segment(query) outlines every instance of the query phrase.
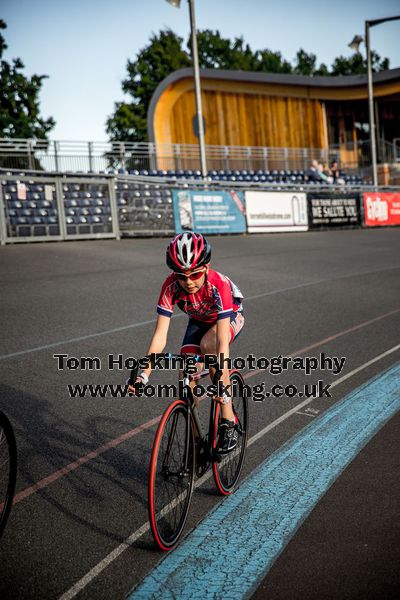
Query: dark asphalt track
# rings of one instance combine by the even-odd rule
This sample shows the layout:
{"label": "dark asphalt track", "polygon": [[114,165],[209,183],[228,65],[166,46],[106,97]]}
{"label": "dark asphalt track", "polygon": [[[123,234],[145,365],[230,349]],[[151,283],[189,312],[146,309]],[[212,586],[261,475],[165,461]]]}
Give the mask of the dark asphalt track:
{"label": "dark asphalt track", "polygon": [[[18,494],[72,462],[162,413],[167,400],[70,399],[66,387],[70,383],[122,383],[126,373],[107,370],[106,357],[110,354],[134,356],[144,353],[151,333],[159,287],[167,273],[163,260],[166,239],[13,245],[0,248],[0,382],[0,408],[6,411],[15,429],[19,451]],[[235,355],[275,356],[314,346],[308,353],[347,357],[343,373],[348,373],[400,343],[400,229],[374,231],[358,230],[296,234],[213,237],[214,267],[232,277],[245,294],[246,326],[234,350]],[[146,492],[147,468],[155,426],[151,426],[16,503],[0,545],[0,598],[60,598],[147,521]],[[399,423],[397,415],[380,431],[339,478],[303,524],[262,583],[256,596],[283,598],[395,598],[400,596],[398,561],[398,489]],[[123,598],[161,558],[147,531],[95,576],[86,577],[78,598]],[[294,414],[250,446],[244,470],[244,476],[303,427],[356,387],[400,360],[399,350],[377,361],[334,388],[331,399],[315,399],[307,410]],[[267,400],[251,404],[250,437],[299,403],[299,399]],[[210,478],[194,494],[186,531],[192,529],[219,500]],[[58,371],[54,353],[101,358],[101,371]],[[305,383],[304,373],[294,371],[272,377],[262,372],[251,378],[248,383]],[[186,319],[177,317],[172,320],[168,350],[178,350]],[[336,378],[328,372],[318,372],[306,380],[331,382]],[[153,382],[174,382],[172,374],[165,378],[158,372]]]}

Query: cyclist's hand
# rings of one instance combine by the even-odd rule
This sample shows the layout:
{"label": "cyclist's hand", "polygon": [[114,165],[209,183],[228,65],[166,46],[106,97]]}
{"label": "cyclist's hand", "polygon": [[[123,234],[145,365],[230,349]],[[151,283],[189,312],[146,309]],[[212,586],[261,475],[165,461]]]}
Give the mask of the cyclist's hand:
{"label": "cyclist's hand", "polygon": [[214,401],[222,405],[225,404],[229,404],[227,403],[231,402],[231,398],[225,394],[222,394],[222,396],[214,396]]}
{"label": "cyclist's hand", "polygon": [[142,394],[143,387],[145,383],[144,379],[140,376],[138,376],[134,384],[129,384],[129,379],[128,382],[128,393],[133,396],[141,396]]}

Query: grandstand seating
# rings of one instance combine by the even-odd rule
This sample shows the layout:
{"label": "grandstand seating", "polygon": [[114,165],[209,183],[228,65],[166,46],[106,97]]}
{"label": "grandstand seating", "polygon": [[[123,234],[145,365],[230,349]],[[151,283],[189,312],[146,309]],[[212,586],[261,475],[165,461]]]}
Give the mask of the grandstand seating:
{"label": "grandstand seating", "polygon": [[22,200],[18,199],[18,194],[17,187],[14,182],[8,182],[3,180],[3,199],[9,236],[15,235],[19,237],[42,236],[54,236],[60,234],[55,189],[55,185],[48,185],[38,184],[33,181],[26,185],[26,199]]}
{"label": "grandstand seating", "polygon": [[[269,184],[276,185],[282,184],[289,185],[299,185],[303,184],[314,185],[328,185],[324,182],[319,182],[307,181],[306,172],[303,170],[241,170],[212,170],[208,172],[208,181],[214,181],[248,183],[254,183],[268,186]],[[140,176],[175,178],[178,180],[186,179],[195,180],[202,180],[201,172],[198,170],[193,171],[191,170],[134,170],[128,171],[121,169],[117,171],[115,169],[108,172],[112,174]],[[363,179],[357,175],[348,175],[344,174],[342,177],[346,185],[355,185],[359,186],[364,184]]]}
{"label": "grandstand seating", "polygon": [[[182,186],[187,186],[189,180],[202,180],[200,171],[181,170],[175,171],[131,171],[127,177],[125,171],[120,170],[114,180],[119,226],[121,230],[152,231],[174,231],[172,203],[172,191],[175,181]],[[4,172],[1,174],[10,176],[10,180],[2,179],[3,197],[8,237],[19,237],[60,236],[60,228],[54,180],[49,183],[39,183],[33,179],[25,182],[24,200],[19,199],[15,173]],[[112,232],[112,217],[108,182],[95,182],[92,176],[79,175],[80,180],[75,182],[70,180],[79,176],[75,173],[62,181],[62,190],[67,236],[105,234]],[[283,189],[279,186],[301,186],[306,184],[304,170],[294,170],[250,171],[245,170],[209,171],[208,181],[245,185],[273,189]],[[359,176],[348,175],[343,177],[347,186],[359,186],[363,183]],[[19,176],[35,177],[39,174],[32,172],[23,172]],[[160,177],[165,178],[167,185],[160,181]],[[309,182],[308,185],[319,186],[319,184]],[[142,177],[138,179],[130,176]]]}
{"label": "grandstand seating", "polygon": [[112,223],[111,210],[108,189],[109,186],[89,183],[66,183],[62,185],[67,234],[74,235],[102,233],[112,232]]}
{"label": "grandstand seating", "polygon": [[[25,183],[24,200],[18,199],[18,190],[15,180],[10,181],[2,180],[3,198],[7,227],[7,236],[23,237],[56,236],[60,235],[60,228],[55,185],[51,183],[38,183],[31,179]],[[63,196],[67,235],[79,235],[112,232],[111,209],[107,185],[93,184],[89,182],[79,183],[64,183],[63,188]]]}
{"label": "grandstand seating", "polygon": [[117,180],[115,184],[117,205],[119,216],[119,222],[121,230],[133,228],[136,230],[148,230],[159,229],[172,230],[174,227],[173,221],[172,200],[172,193],[171,189],[159,184],[150,184],[124,180],[125,181]]}

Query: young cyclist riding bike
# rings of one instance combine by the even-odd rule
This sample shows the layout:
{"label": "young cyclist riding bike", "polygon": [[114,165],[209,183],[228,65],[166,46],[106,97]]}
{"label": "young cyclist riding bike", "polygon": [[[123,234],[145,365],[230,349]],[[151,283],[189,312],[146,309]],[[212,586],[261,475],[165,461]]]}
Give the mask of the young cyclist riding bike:
{"label": "young cyclist riding bike", "polygon": [[[173,271],[163,283],[157,307],[158,316],[155,329],[146,355],[162,353],[166,345],[171,316],[175,303],[183,311],[188,314],[189,320],[181,348],[181,353],[190,354],[212,354],[218,356],[222,353],[225,358],[229,358],[229,346],[238,336],[244,325],[242,302],[243,295],[233,282],[226,276],[210,268],[211,247],[208,241],[203,235],[192,232],[185,232],[176,236],[168,246],[166,256],[167,266]],[[222,417],[219,432],[218,450],[221,454],[231,452],[238,443],[238,434],[235,426],[236,420],[230,396],[229,371],[226,367],[222,369],[221,381],[224,387],[228,386],[229,393],[214,399],[221,404]],[[136,383],[147,384],[151,371],[150,367],[139,373]],[[134,386],[130,386],[130,391],[135,392]]]}

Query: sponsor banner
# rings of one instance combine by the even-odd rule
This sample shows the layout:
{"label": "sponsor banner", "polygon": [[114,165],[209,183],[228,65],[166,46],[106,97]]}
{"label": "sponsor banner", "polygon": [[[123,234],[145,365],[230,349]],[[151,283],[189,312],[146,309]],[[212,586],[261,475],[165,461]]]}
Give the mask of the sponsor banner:
{"label": "sponsor banner", "polygon": [[249,191],[245,193],[246,201],[246,210],[248,229],[248,233],[265,232],[274,232],[307,231],[308,227],[307,204],[305,193],[284,192],[269,192]]}
{"label": "sponsor banner", "polygon": [[180,233],[186,230],[194,230],[205,234],[210,233],[244,233],[246,230],[246,223],[244,201],[242,192],[230,191],[173,190],[173,201],[175,225],[176,232]]}
{"label": "sponsor banner", "polygon": [[364,217],[365,225],[370,226],[400,225],[400,193],[376,192],[367,192],[363,194],[364,200]]}
{"label": "sponsor banner", "polygon": [[347,193],[336,195],[328,193],[320,193],[314,192],[307,194],[309,223],[310,228],[352,226],[361,224],[360,198],[358,193]]}

